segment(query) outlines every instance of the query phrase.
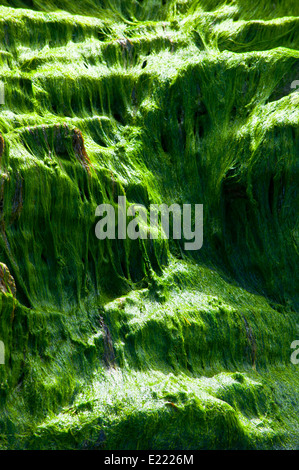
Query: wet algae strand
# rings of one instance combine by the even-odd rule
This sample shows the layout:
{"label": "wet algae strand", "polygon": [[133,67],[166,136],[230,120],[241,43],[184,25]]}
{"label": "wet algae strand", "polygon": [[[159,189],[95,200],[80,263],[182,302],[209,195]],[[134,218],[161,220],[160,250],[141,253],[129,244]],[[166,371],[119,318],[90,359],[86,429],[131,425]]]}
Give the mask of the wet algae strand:
{"label": "wet algae strand", "polygon": [[[297,449],[299,441],[298,365],[291,361],[291,344],[298,339],[299,274],[298,265],[299,233],[299,150],[298,146],[299,96],[295,81],[299,79],[299,5],[297,0],[256,0],[90,1],[0,1],[0,79],[6,94],[0,109],[0,447],[6,449]],[[204,204],[204,241],[201,250],[185,251],[183,239],[96,239],[96,206],[105,203],[117,208],[118,197],[125,197],[128,204]]]}

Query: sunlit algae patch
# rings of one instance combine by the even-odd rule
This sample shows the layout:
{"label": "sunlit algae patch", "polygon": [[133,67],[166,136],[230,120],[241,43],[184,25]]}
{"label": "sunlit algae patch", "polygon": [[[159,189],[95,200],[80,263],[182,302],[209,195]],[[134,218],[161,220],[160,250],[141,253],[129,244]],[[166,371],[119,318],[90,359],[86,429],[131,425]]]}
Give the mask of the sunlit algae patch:
{"label": "sunlit algae patch", "polygon": [[[169,0],[80,0],[9,0],[0,2],[0,74],[1,86],[0,125],[0,363],[0,449],[299,449],[299,366],[296,350],[299,298],[299,146],[299,4],[297,0]],[[203,247],[198,250],[185,250],[183,239],[99,239],[95,236],[96,206],[106,203],[116,208],[119,196],[125,196],[128,204],[203,204]]]}

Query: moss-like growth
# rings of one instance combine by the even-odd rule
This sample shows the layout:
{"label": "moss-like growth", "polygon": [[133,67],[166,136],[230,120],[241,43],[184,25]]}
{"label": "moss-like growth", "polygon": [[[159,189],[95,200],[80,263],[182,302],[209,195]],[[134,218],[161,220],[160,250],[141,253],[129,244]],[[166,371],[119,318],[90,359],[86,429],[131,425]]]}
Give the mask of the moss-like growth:
{"label": "moss-like growth", "polygon": [[[0,337],[5,347],[5,364],[0,364],[0,447],[18,449],[259,449],[298,448],[298,366],[291,363],[291,343],[298,337],[299,277],[298,158],[299,94],[292,85],[299,77],[298,25],[299,15],[298,0],[277,0],[275,8],[265,0],[208,0],[138,1],[102,0],[62,1],[0,1],[0,79],[5,85],[5,104],[0,105]],[[95,235],[95,207],[105,202],[117,207],[118,196],[126,196],[128,204],[204,204],[204,243],[201,251],[185,251],[183,240],[98,240]]]}

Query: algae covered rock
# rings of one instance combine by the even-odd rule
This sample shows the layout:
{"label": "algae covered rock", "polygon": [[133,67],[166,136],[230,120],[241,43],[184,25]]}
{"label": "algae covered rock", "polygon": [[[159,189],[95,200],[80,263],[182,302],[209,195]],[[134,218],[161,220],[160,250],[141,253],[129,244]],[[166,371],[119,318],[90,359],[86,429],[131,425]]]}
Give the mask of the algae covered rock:
{"label": "algae covered rock", "polygon": [[[298,265],[299,243],[299,96],[297,84],[299,78],[298,1],[237,0],[233,1],[211,0],[80,1],[2,0],[0,4],[0,81],[5,87],[5,98],[0,106],[0,340],[6,356],[0,365],[0,449],[297,449],[299,441],[298,365],[291,361],[292,345],[298,339],[299,275]],[[203,206],[203,245],[194,250],[186,249],[187,235],[166,237],[161,224],[155,227],[155,237],[97,237],[98,207],[110,207],[115,217],[115,233],[121,234],[119,200],[125,201],[124,211],[136,204],[148,211],[152,205],[187,207]],[[170,224],[170,234],[176,226],[174,217]],[[145,219],[144,233],[150,233]]]}

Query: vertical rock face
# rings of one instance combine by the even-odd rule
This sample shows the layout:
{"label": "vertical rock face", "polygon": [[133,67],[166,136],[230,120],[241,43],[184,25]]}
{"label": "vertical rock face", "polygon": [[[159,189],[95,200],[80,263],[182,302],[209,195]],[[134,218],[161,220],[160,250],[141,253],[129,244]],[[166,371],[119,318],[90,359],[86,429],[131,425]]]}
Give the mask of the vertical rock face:
{"label": "vertical rock face", "polygon": [[[299,94],[295,85],[299,78],[298,34],[299,9],[297,0],[265,1],[177,0],[121,1],[0,1],[0,80],[5,86],[5,103],[0,105],[0,340],[5,352],[5,364],[0,361],[0,448],[71,449],[249,449],[298,448],[298,386],[298,366],[291,358],[293,342],[298,339],[299,275],[299,192]],[[153,204],[204,204],[204,242],[201,250],[185,251],[183,239],[99,239],[95,236],[96,206],[109,203],[117,210],[118,196],[125,196],[128,204],[143,204],[147,210]]]}

